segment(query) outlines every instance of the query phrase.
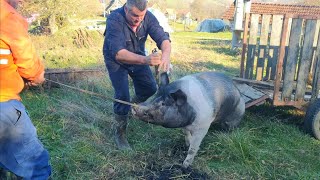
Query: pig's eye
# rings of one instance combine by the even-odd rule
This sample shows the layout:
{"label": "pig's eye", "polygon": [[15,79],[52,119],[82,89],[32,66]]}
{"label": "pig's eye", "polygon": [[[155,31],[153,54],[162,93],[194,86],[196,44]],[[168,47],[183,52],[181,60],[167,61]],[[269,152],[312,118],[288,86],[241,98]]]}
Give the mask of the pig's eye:
{"label": "pig's eye", "polygon": [[144,112],[144,115],[148,115],[148,113],[146,112]]}

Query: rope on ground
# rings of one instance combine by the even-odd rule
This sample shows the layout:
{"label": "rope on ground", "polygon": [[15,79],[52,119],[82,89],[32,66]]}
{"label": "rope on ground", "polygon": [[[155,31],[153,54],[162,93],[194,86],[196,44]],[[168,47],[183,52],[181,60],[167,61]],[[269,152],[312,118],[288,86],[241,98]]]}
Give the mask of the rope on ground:
{"label": "rope on ground", "polygon": [[90,91],[89,91],[75,87],[68,85],[55,81],[48,79],[45,80],[47,81],[58,84],[62,86],[66,87],[70,89],[76,90],[80,92],[88,94],[99,97],[107,99],[118,102],[119,103],[120,103],[136,107],[139,107],[139,105],[125,101],[109,97],[103,95]]}

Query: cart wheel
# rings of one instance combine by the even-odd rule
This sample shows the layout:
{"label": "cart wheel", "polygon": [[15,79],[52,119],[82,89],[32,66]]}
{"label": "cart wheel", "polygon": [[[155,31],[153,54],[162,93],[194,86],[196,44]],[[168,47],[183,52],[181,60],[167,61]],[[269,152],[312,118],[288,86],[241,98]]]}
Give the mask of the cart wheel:
{"label": "cart wheel", "polygon": [[320,140],[320,99],[316,99],[313,103],[310,104],[307,110],[304,122],[304,127],[307,133],[311,134],[313,136],[317,139]]}

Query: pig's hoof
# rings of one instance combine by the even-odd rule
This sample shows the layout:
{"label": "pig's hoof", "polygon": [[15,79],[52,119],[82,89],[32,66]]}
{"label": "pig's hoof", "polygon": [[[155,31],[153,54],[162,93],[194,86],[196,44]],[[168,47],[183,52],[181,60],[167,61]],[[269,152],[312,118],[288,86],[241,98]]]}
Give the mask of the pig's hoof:
{"label": "pig's hoof", "polygon": [[188,160],[185,160],[183,163],[182,167],[184,168],[188,168],[191,164],[192,163],[188,162]]}
{"label": "pig's hoof", "polygon": [[189,147],[190,146],[190,142],[187,140],[185,141],[186,147]]}
{"label": "pig's hoof", "polygon": [[136,110],[132,108],[131,111],[131,112],[134,117],[137,113]]}
{"label": "pig's hoof", "polygon": [[194,157],[188,157],[184,160],[183,165],[184,169],[185,168],[189,167],[192,163],[194,159]]}

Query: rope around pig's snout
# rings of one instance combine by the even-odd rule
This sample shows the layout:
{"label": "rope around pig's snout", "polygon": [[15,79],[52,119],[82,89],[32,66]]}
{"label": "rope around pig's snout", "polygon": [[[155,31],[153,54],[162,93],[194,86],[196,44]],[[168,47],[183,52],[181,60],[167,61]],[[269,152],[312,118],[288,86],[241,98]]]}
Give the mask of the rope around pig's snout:
{"label": "rope around pig's snout", "polygon": [[89,91],[75,87],[68,85],[55,81],[48,79],[45,80],[53,83],[58,84],[62,86],[66,87],[70,89],[76,90],[81,92],[84,93],[99,97],[107,99],[118,102],[119,103],[125,104],[128,105],[135,107],[140,107],[140,106],[134,103],[132,103],[125,101],[109,97],[90,91]]}

